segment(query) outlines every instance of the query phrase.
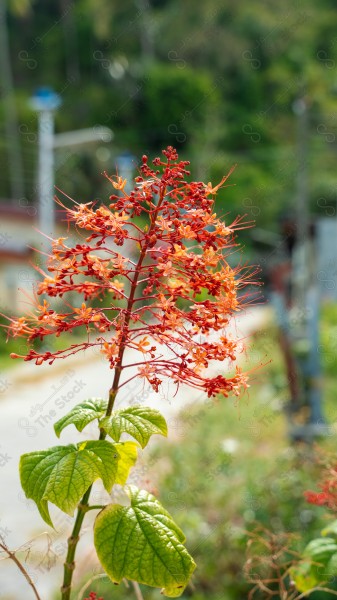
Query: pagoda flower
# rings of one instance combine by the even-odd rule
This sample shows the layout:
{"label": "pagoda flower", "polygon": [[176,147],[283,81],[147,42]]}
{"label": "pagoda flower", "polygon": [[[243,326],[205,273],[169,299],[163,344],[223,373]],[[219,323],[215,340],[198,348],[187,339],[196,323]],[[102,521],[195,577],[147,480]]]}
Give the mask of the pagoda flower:
{"label": "pagoda flower", "polygon": [[[165,159],[156,158],[151,168],[145,155],[142,159],[142,165],[133,190],[127,195],[124,190],[125,182],[119,177],[108,177],[115,189],[122,192],[121,196],[111,194],[109,206],[96,207],[94,203],[78,204],[65,209],[69,220],[78,229],[84,231],[84,241],[73,246],[67,245],[67,237],[53,241],[46,272],[37,293],[46,297],[64,299],[66,311],[59,313],[50,307],[46,299],[27,316],[9,320],[8,335],[26,337],[30,348],[24,357],[12,353],[12,358],[23,358],[40,364],[68,356],[91,346],[98,346],[109,361],[118,380],[128,365],[123,359],[127,348],[139,351],[138,371],[133,377],[142,376],[149,371],[148,381],[156,391],[165,376],[204,391],[210,396],[236,394],[247,385],[245,375],[238,369],[234,376],[219,375],[213,378],[204,376],[201,367],[207,367],[211,361],[236,360],[236,342],[225,337],[225,330],[233,314],[241,308],[237,291],[253,277],[243,269],[229,267],[227,255],[236,244],[234,237],[235,230],[249,226],[239,218],[227,225],[214,213],[214,197],[220,186],[188,181],[187,161],[179,161],[175,150],[170,147],[163,152]],[[77,327],[86,328],[89,342],[76,342],[53,353],[34,349],[34,340],[71,332]],[[123,255],[123,247],[126,241],[137,244],[138,257]],[[83,299],[79,308],[71,307],[66,294],[75,292]],[[210,334],[215,331],[222,333],[217,340],[212,337],[212,344],[199,340],[197,333]],[[147,225],[141,229],[136,221],[138,215],[146,215]],[[90,300],[101,299],[101,306],[90,307]],[[163,357],[163,345],[170,352]],[[153,385],[153,368],[156,376]],[[201,293],[205,299],[197,299]]]}
{"label": "pagoda flower", "polygon": [[[69,222],[81,235],[81,242],[74,244],[63,237],[51,241],[45,272],[37,268],[42,276],[32,308],[22,317],[8,319],[8,335],[27,339],[27,354],[10,356],[39,364],[52,362],[94,347],[103,353],[112,370],[111,385],[106,398],[90,398],[75,406],[53,425],[58,438],[65,427],[73,424],[80,432],[90,423],[97,421],[97,439],[24,454],[20,462],[21,484],[27,497],[35,501],[42,517],[48,525],[52,525],[48,507],[50,502],[69,515],[76,513],[73,529],[68,541],[61,595],[62,600],[70,600],[76,549],[87,510],[99,510],[94,526],[94,541],[97,554],[103,568],[113,582],[118,584],[124,579],[160,588],[165,596],[178,597],[183,593],[196,566],[184,545],[185,535],[154,495],[127,483],[130,470],[136,462],[139,447],[144,448],[153,434],[167,435],[167,423],[158,410],[140,405],[115,410],[114,405],[122,386],[136,378],[144,379],[157,394],[167,378],[178,388],[182,383],[202,392],[208,397],[238,395],[248,386],[247,376],[238,366],[230,371],[228,361],[235,362],[243,343],[227,330],[231,320],[248,300],[240,291],[248,283],[252,284],[255,273],[245,267],[231,267],[227,257],[236,248],[235,231],[251,226],[240,217],[227,224],[215,212],[215,194],[225,183],[230,173],[217,185],[190,181],[187,161],[179,160],[176,150],[169,147],[150,164],[144,155],[133,190],[127,193],[126,181],[119,176],[106,175],[114,190],[106,205],[74,202],[71,208],[64,207]],[[115,484],[122,486],[128,500],[122,504],[94,505],[90,503],[91,489],[97,479],[101,479],[109,495]],[[59,337],[57,350],[45,350],[42,343],[50,336]],[[80,342],[76,336],[69,345],[69,334],[78,328],[85,334]],[[120,439],[125,433],[136,441]],[[128,351],[132,351],[132,364],[128,357]]]}

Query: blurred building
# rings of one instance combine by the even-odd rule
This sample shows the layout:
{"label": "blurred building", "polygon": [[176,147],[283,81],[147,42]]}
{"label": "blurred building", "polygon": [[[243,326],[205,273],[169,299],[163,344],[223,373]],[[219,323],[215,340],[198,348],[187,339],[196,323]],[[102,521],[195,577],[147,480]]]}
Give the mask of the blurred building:
{"label": "blurred building", "polygon": [[33,251],[29,246],[34,246],[38,243],[37,239],[38,235],[36,231],[32,228],[37,225],[36,218],[32,213],[23,208],[9,204],[4,204],[0,203],[0,304],[2,311],[18,312],[20,308],[20,302],[19,298],[24,294],[18,290],[21,288],[26,291],[31,290],[33,281],[37,278],[29,263],[32,257]]}
{"label": "blurred building", "polygon": [[[39,249],[43,238],[37,229],[38,225],[37,212],[33,206],[23,207],[1,202],[0,207],[0,311],[8,314],[21,313],[28,301],[27,295],[32,296],[33,284],[41,278],[32,265],[39,263],[39,254],[33,249]],[[59,220],[57,224],[56,236],[66,235],[66,223]]]}

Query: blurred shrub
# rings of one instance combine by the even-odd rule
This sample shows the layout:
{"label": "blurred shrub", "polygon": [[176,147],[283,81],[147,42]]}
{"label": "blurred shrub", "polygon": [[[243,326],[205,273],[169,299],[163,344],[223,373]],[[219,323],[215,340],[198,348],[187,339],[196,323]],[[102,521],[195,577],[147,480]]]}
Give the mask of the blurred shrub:
{"label": "blurred shrub", "polygon": [[179,69],[172,65],[158,64],[149,68],[145,73],[142,82],[141,92],[138,103],[138,123],[144,143],[151,149],[168,143],[178,148],[190,141],[197,129],[204,130],[206,116],[209,111],[215,111],[221,102],[217,84],[208,74],[201,71],[197,71],[187,67]]}

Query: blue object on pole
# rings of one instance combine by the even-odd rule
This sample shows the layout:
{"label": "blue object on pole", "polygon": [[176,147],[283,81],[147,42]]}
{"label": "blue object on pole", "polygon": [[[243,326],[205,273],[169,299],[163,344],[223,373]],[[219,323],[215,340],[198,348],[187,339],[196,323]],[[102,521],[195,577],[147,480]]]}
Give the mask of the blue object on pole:
{"label": "blue object on pole", "polygon": [[53,91],[51,87],[44,86],[36,89],[36,90],[30,100],[31,107],[37,111],[49,111],[56,110],[62,103],[60,95]]}

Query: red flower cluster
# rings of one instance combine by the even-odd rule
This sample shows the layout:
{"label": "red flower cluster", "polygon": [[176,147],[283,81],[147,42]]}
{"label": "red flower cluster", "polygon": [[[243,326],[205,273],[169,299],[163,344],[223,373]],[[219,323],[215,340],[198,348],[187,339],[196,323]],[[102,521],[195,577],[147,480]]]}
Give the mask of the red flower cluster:
{"label": "red flower cluster", "polygon": [[[116,192],[110,197],[111,205],[95,207],[94,203],[77,204],[71,209],[65,209],[78,230],[87,232],[81,244],[67,245],[67,238],[54,239],[44,278],[37,292],[52,298],[62,298],[64,310],[57,310],[57,304],[43,300],[29,316],[11,320],[9,331],[12,336],[24,336],[32,346],[24,360],[35,360],[36,364],[73,354],[90,346],[99,346],[112,367],[121,371],[132,365],[123,364],[124,350],[128,348],[139,351],[138,375],[145,378],[157,392],[163,377],[170,377],[177,385],[181,382],[206,391],[208,396],[238,394],[246,379],[238,367],[233,378],[222,375],[211,377],[205,373],[210,361],[236,360],[238,341],[225,334],[231,316],[240,308],[237,292],[253,276],[244,269],[233,269],[226,260],[229,252],[235,247],[234,230],[249,226],[238,218],[228,226],[213,213],[215,193],[227,178],[214,188],[201,182],[188,182],[187,161],[179,161],[175,150],[169,146],[163,153],[164,159],[156,158],[151,168],[145,155],[142,159],[141,173],[135,180],[135,187],[129,194],[125,192],[125,179],[107,176]],[[54,352],[38,352],[33,346],[34,340],[73,331],[77,327],[85,327],[89,340]],[[71,306],[69,294],[78,293],[82,299],[80,308]],[[142,215],[148,223],[141,229],[137,218]],[[86,304],[95,298],[95,304]],[[135,257],[134,246],[138,249]]]}
{"label": "red flower cluster", "polygon": [[89,595],[89,597],[84,599],[85,600],[104,600],[103,597],[98,597],[96,593],[97,592],[90,592]]}
{"label": "red flower cluster", "polygon": [[307,502],[313,504],[320,506],[325,506],[332,510],[337,511],[337,467],[328,469],[328,477],[322,481],[321,485],[320,483],[321,492],[315,492],[309,491],[303,492]]}

